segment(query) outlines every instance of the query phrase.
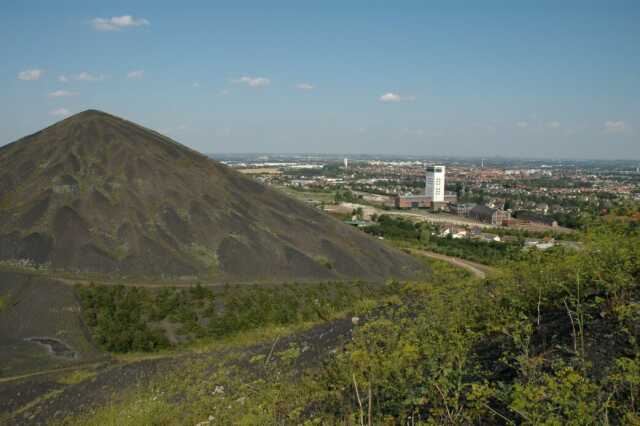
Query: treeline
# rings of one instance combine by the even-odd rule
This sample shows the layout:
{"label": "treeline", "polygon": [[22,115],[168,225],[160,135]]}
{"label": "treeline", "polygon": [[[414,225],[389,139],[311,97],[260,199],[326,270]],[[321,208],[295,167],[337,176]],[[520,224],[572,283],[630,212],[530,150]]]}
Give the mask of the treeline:
{"label": "treeline", "polygon": [[410,241],[420,241],[422,232],[428,229],[420,224],[415,224],[412,222],[407,220],[386,215],[372,217],[376,220],[374,225],[365,228],[365,232],[369,233],[373,235],[393,239],[398,239]]}
{"label": "treeline", "polygon": [[349,189],[344,189],[338,188],[335,193],[334,200],[336,203],[345,202],[357,203],[362,201],[362,196],[359,196],[353,192]]}
{"label": "treeline", "polygon": [[496,227],[494,228],[487,228],[483,229],[483,232],[496,235],[503,236],[513,237],[524,240],[530,238],[535,238],[539,239],[546,238],[552,238],[556,240],[567,240],[572,241],[576,240],[578,234],[573,232],[558,232],[552,229],[542,231],[536,230],[512,228],[508,227]]}
{"label": "treeline", "polygon": [[206,337],[220,338],[244,331],[272,325],[284,325],[307,321],[326,320],[336,313],[349,308],[358,300],[379,297],[390,290],[387,286],[357,282],[350,283],[293,284],[273,285],[251,285],[225,286],[214,293],[211,289],[198,285],[186,289],[172,288],[155,289],[124,286],[78,286],[77,291],[82,307],[83,316],[97,343],[106,350],[114,352],[145,351],[154,351],[171,345],[165,334],[164,321],[178,326],[178,336],[182,342]]}
{"label": "treeline", "polygon": [[118,286],[98,286],[92,285],[88,287],[77,287],[77,293],[81,302],[83,317],[86,325],[91,329],[95,342],[106,350],[114,352],[141,351],[152,351],[168,346],[169,342],[161,331],[148,327],[149,313],[150,309],[148,297],[148,290],[142,288]]}
{"label": "treeline", "polygon": [[521,242],[487,242],[469,239],[433,238],[421,245],[424,249],[454,257],[462,258],[488,265],[498,265],[502,264],[506,261],[512,261],[523,257],[523,246]]}

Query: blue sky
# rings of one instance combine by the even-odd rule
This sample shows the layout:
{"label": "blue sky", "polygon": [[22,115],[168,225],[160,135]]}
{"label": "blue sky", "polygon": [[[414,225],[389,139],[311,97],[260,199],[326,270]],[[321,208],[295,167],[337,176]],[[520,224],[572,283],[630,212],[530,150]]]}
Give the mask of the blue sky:
{"label": "blue sky", "polygon": [[177,2],[145,1],[28,1],[4,0],[0,20],[0,94],[0,146],[86,108],[96,108],[139,122],[203,152],[297,152],[368,153],[640,159],[640,2],[498,1],[469,2],[391,1],[256,2],[188,1]]}

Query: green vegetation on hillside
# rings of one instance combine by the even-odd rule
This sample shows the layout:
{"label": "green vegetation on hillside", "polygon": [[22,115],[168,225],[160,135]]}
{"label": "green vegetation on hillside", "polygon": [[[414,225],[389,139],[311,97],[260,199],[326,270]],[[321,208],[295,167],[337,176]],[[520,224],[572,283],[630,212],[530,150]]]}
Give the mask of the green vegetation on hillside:
{"label": "green vegetation on hillside", "polygon": [[357,282],[349,283],[291,284],[273,286],[257,285],[226,286],[214,293],[210,289],[197,285],[187,289],[167,288],[156,290],[146,288],[119,286],[90,286],[77,288],[83,311],[84,318],[98,344],[106,350],[116,352],[143,351],[154,351],[171,345],[164,329],[174,330],[172,340],[184,342],[202,338],[221,338],[241,332],[271,325],[283,325],[330,319],[335,314],[351,307],[358,301],[370,298],[379,298],[392,291],[389,286]]}
{"label": "green vegetation on hillside", "polygon": [[[398,303],[386,305],[380,317],[358,328],[346,350],[335,357],[330,366],[320,377],[325,381],[324,411],[340,419],[367,417],[370,409],[375,419],[386,419],[390,422],[422,421],[426,424],[522,423],[527,424],[637,424],[640,420],[637,402],[640,395],[640,353],[638,346],[640,311],[638,307],[640,268],[640,227],[635,223],[613,221],[594,225],[586,235],[585,250],[561,253],[531,252],[527,260],[514,262],[504,271],[481,284],[465,283],[442,285],[406,286]],[[357,386],[361,402],[353,401]]]}
{"label": "green vegetation on hillside", "polygon": [[334,201],[334,191],[330,189],[318,189],[302,187],[276,185],[275,187],[289,196],[304,201],[312,200],[318,203],[330,203]]}
{"label": "green vegetation on hillside", "polygon": [[[94,415],[93,421],[106,422],[119,418],[126,422],[169,423],[175,420],[232,424],[417,424],[429,425],[506,424],[549,425],[640,424],[640,306],[640,224],[636,221],[615,217],[592,224],[583,236],[584,246],[580,251],[530,252],[526,260],[516,260],[485,280],[452,279],[393,287],[396,294],[377,304],[360,305],[361,320],[355,328],[351,342],[328,358],[326,366],[300,373],[293,367],[303,352],[293,346],[270,357],[271,363],[256,354],[253,370],[231,359],[223,361],[207,360],[172,375],[165,375],[147,389],[130,395],[122,404],[105,408]],[[200,380],[216,361],[214,372],[207,380]]]}
{"label": "green vegetation on hillside", "polygon": [[117,286],[93,286],[87,287],[79,287],[78,292],[82,306],[84,321],[92,331],[94,339],[103,349],[114,352],[139,351],[150,351],[168,346],[169,342],[160,330],[148,326],[150,306],[147,292],[144,288]]}

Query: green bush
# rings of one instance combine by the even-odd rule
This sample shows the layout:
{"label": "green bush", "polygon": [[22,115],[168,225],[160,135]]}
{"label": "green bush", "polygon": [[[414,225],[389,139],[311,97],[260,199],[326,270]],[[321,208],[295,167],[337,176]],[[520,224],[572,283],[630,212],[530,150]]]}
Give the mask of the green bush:
{"label": "green bush", "polygon": [[146,288],[118,286],[98,286],[78,287],[77,291],[83,310],[83,316],[97,343],[105,349],[112,352],[153,351],[170,345],[159,325],[154,327],[149,324],[165,321],[179,325],[178,333],[187,340],[208,337],[220,338],[241,332],[271,325],[285,325],[308,321],[327,320],[337,313],[353,307],[359,300],[371,298],[376,299],[392,291],[391,287],[380,284],[340,283],[226,286],[215,294],[211,289],[198,285],[186,289],[164,288],[157,290]]}
{"label": "green bush", "polygon": [[579,251],[531,251],[526,259],[514,260],[484,282],[440,280],[436,283],[404,285],[397,296],[378,309],[376,317],[357,327],[350,343],[332,359],[327,368],[317,380],[329,391],[312,395],[327,422],[367,423],[370,412],[375,424],[507,424],[552,425],[638,424],[640,419],[640,352],[637,347],[640,331],[640,227],[637,222],[624,220],[594,222],[581,236],[585,246]]}
{"label": "green bush", "polygon": [[83,316],[86,323],[91,329],[96,342],[106,350],[116,352],[141,351],[152,351],[167,346],[168,342],[161,331],[148,327],[147,323],[148,317],[145,306],[146,290],[134,287],[116,286],[92,286],[78,288],[78,293],[83,309]]}

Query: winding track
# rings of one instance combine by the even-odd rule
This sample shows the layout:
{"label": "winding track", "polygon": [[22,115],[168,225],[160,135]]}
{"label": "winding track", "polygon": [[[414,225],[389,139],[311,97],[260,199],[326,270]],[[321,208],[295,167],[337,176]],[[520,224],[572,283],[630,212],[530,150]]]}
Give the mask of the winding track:
{"label": "winding track", "polygon": [[468,271],[476,277],[482,279],[486,277],[488,273],[493,272],[494,268],[478,263],[463,259],[445,255],[429,251],[416,249],[409,249],[411,253],[415,255],[428,257],[444,261]]}

